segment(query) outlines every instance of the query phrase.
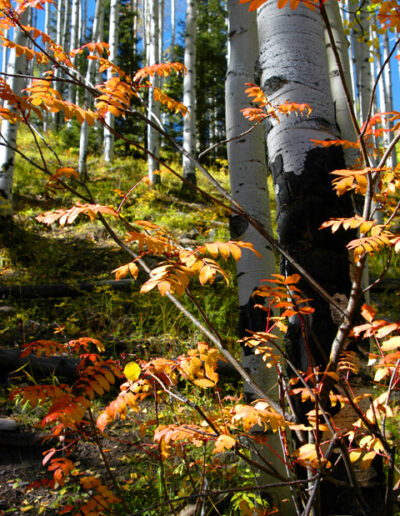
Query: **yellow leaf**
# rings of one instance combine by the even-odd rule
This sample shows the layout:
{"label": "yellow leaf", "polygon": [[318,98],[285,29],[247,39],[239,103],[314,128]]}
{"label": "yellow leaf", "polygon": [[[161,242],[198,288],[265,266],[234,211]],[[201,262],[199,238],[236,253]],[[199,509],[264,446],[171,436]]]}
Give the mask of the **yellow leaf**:
{"label": "yellow leaf", "polygon": [[380,367],[375,374],[374,381],[377,382],[378,382],[390,373],[390,371],[389,369],[385,367]]}
{"label": "yellow leaf", "polygon": [[215,387],[215,383],[213,381],[206,379],[197,379],[193,381],[194,384],[200,387],[204,388]]}
{"label": "yellow leaf", "polygon": [[400,347],[400,336],[396,336],[389,339],[382,344],[381,349],[384,351],[391,351]]}
{"label": "yellow leaf", "polygon": [[24,513],[32,510],[33,508],[34,510],[34,506],[32,505],[26,505],[28,506],[20,507],[21,512],[25,512]]}
{"label": "yellow leaf", "polygon": [[368,452],[362,457],[361,462],[361,468],[363,469],[367,469],[369,468],[372,461],[376,455],[376,453],[375,451],[372,451]]}
{"label": "yellow leaf", "polygon": [[232,436],[223,434],[216,439],[214,448],[213,453],[219,453],[232,448],[236,445],[236,441]]}
{"label": "yellow leaf", "polygon": [[141,370],[140,366],[135,362],[132,361],[127,364],[126,365],[124,369],[124,374],[128,380],[133,382],[134,381],[138,380],[139,376],[140,376]]}
{"label": "yellow leaf", "polygon": [[349,457],[351,462],[355,462],[359,459],[363,452],[361,449],[356,449],[358,450],[354,450],[349,453]]}

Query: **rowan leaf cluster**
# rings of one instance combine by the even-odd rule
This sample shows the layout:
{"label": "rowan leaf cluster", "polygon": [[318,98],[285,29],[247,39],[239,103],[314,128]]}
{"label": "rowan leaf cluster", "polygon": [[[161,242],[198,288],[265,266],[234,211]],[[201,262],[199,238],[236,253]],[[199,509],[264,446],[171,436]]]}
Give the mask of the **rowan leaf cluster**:
{"label": "rowan leaf cluster", "polygon": [[[147,184],[144,178],[125,194],[119,207],[99,204],[81,183],[75,168],[61,164],[48,173],[50,185],[85,193],[72,206],[43,213],[35,219],[42,224],[74,225],[81,214],[102,223],[116,243],[130,255],[129,260],[112,271],[117,281],[129,276],[138,281],[146,273],[139,292],[146,294],[153,290],[180,303],[176,298],[185,296],[193,301],[206,326],[192,318],[208,337],[180,356],[102,358],[105,349],[101,342],[92,336],[65,341],[39,340],[22,345],[21,358],[67,356],[76,360],[76,377],[72,382],[23,385],[13,390],[10,398],[44,410],[39,424],[56,443],[42,458],[53,478],[47,487],[63,486],[71,480],[90,493],[90,497],[75,506],[67,504],[60,513],[104,514],[122,507],[126,514],[132,513],[126,493],[131,488],[127,479],[119,479],[110,467],[101,442],[111,427],[129,424],[138,429],[140,447],[157,459],[166,504],[174,505],[166,490],[165,468],[178,462],[193,482],[192,492],[203,496],[205,478],[222,467],[220,457],[233,457],[274,477],[285,485],[292,484],[299,466],[306,469],[309,477],[329,478],[336,462],[343,461],[347,469],[368,469],[376,458],[384,462],[393,480],[397,449],[388,432],[388,423],[396,424],[398,413],[394,399],[400,382],[400,323],[377,319],[374,308],[365,303],[355,316],[362,292],[360,280],[367,257],[385,251],[390,255],[400,252],[400,233],[392,227],[400,209],[398,168],[389,167],[373,140],[388,131],[398,134],[398,122],[390,127],[385,121],[397,122],[400,112],[376,114],[361,126],[357,143],[344,140],[314,141],[317,146],[355,148],[365,153],[362,167],[333,171],[332,187],[338,196],[355,194],[368,200],[363,215],[326,220],[320,227],[335,232],[352,231],[346,249],[352,251],[357,272],[350,299],[340,302],[321,290],[315,294],[328,297],[333,312],[340,320],[338,341],[328,348],[321,346],[327,365],[298,370],[293,365],[283,343],[289,321],[298,320],[299,332],[305,341],[310,318],[314,317],[313,299],[304,294],[304,274],[298,272],[266,278],[253,294],[256,306],[266,314],[266,331],[252,331],[239,342],[261,357],[267,369],[275,372],[281,396],[277,403],[268,394],[257,392],[257,399],[251,403],[225,393],[218,370],[220,361],[229,361],[244,380],[251,381],[208,320],[191,289],[196,279],[201,286],[230,281],[229,261],[238,262],[244,253],[260,254],[250,243],[239,241],[213,241],[185,247],[171,231],[149,220],[127,220],[124,210],[125,201],[136,187]],[[111,71],[113,76],[93,89],[78,81],[79,87],[88,88],[95,101],[94,112],[64,100],[55,85],[55,75],[51,69],[32,81],[22,96],[11,90],[4,80],[0,78],[0,97],[12,107],[0,109],[0,118],[14,123],[21,122],[30,126],[32,117],[62,112],[66,121],[75,118],[79,124],[104,123],[108,113],[120,118],[132,115],[134,101],[140,101],[147,90],[172,113],[190,114],[184,105],[147,81],[150,76],[168,77],[172,72],[185,74],[185,67],[178,63],[163,63],[144,67],[131,76],[109,60],[107,44],[90,43],[67,53],[40,30],[19,25],[19,13],[28,6],[40,8],[42,2],[24,2],[15,10],[9,2],[3,0],[1,28],[19,27],[31,36],[38,50],[18,45],[2,36],[2,44],[38,64],[74,71],[73,58],[79,54],[98,62],[100,72]],[[259,107],[243,109],[243,116],[257,124],[268,118],[278,123],[283,117],[311,117],[312,107],[304,103],[273,104],[258,85],[247,84],[246,95]],[[71,451],[83,439],[97,446],[108,474],[111,488],[100,477],[89,474],[73,461]],[[279,434],[285,453],[285,477],[267,460],[255,463],[250,452],[259,444],[268,441],[268,434]],[[364,393],[356,386],[362,367],[356,346],[370,339],[374,347],[366,352],[374,376]],[[379,15],[383,23],[398,30],[398,5],[394,2],[382,2]],[[230,213],[239,215],[259,230],[252,217],[234,204],[228,205],[202,191]],[[292,400],[307,407],[304,421],[298,420]],[[377,222],[372,202],[382,207],[385,222]],[[266,0],[241,0],[255,10]],[[311,9],[322,8],[323,3],[306,0],[302,4]],[[377,166],[370,165],[368,151],[377,159]],[[269,242],[281,253],[279,243],[269,236]],[[194,470],[202,480],[200,485],[192,479]],[[299,7],[299,0],[290,1],[291,10]],[[306,496],[307,489],[299,490],[299,497]],[[285,0],[277,2],[281,9],[287,4]],[[296,445],[289,437],[296,433]],[[359,325],[358,315],[366,321]],[[145,265],[149,257],[153,267]]]}

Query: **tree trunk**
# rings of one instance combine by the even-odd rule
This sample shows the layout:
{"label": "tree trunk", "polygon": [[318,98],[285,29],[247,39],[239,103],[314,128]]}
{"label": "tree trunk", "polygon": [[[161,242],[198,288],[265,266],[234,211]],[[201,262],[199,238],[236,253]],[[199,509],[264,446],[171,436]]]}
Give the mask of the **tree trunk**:
{"label": "tree trunk", "polygon": [[[79,45],[79,26],[80,0],[72,0],[71,26],[71,35],[70,50],[76,49]],[[76,99],[76,88],[74,84],[70,83],[68,91],[68,99],[70,103],[75,103]],[[75,67],[76,61],[76,57],[71,60]]]}
{"label": "tree trunk", "polygon": [[[0,216],[9,215],[12,213],[12,191],[14,167],[15,152],[14,148],[16,148],[18,124],[13,124],[4,119],[1,123],[0,142]],[[10,76],[7,81],[12,91],[20,95],[26,84],[26,80],[23,76],[26,74],[27,61],[24,55],[17,57],[15,50],[11,48],[8,67],[7,69]],[[25,33],[17,27],[14,30],[14,42],[18,45],[26,45],[26,40]],[[26,25],[29,17],[29,9],[26,9],[21,16],[21,24]],[[4,107],[15,112],[15,107],[6,102]]]}
{"label": "tree trunk", "polygon": [[[110,52],[109,59],[111,62],[116,63],[118,48],[118,21],[119,7],[118,0],[111,0],[110,9],[109,34],[109,48]],[[112,113],[108,112],[105,117],[105,122],[111,129],[104,128],[104,158],[106,162],[111,163],[114,158],[114,136],[112,132],[115,125],[115,117]],[[107,71],[107,80],[110,80],[112,76],[112,72],[109,68]]]}
{"label": "tree trunk", "polygon": [[[64,10],[65,0],[57,0],[57,10],[56,33],[56,41],[57,45],[63,46],[64,40],[64,32],[65,24],[67,24],[67,19],[64,20],[65,13],[66,9]],[[62,91],[62,80],[61,82],[62,73],[61,69],[57,66],[55,70],[55,88],[61,95]],[[58,129],[59,122],[60,118],[60,113],[58,112],[56,113],[52,113],[52,121],[53,129]]]}
{"label": "tree trunk", "polygon": [[[240,110],[250,106],[250,100],[245,93],[246,83],[254,83],[258,49],[256,14],[249,12],[235,0],[228,0],[229,29],[228,66],[226,80],[226,135],[228,140],[238,136],[248,130],[251,124],[243,116]],[[265,155],[264,128],[260,125],[248,134],[229,142],[227,147],[231,190],[232,197],[256,219],[268,232],[272,233],[267,182],[267,169]],[[263,303],[261,299],[255,299],[251,296],[263,279],[270,277],[276,271],[275,256],[265,239],[240,216],[234,215],[230,221],[231,238],[250,242],[261,255],[261,259],[249,251],[244,251],[237,265],[237,274],[239,298],[239,338],[250,336],[249,331],[265,331],[267,323],[266,313],[254,307],[257,302]],[[243,366],[256,382],[265,392],[274,393],[275,400],[278,400],[277,383],[277,375],[274,369],[267,370],[261,356],[254,354],[254,350],[244,346],[242,356]],[[268,445],[274,449],[274,454],[265,446],[258,450],[284,475],[282,453],[279,434],[270,432],[268,436]],[[291,497],[288,487],[269,492],[282,515],[294,514],[294,507],[289,503],[284,503],[280,501]],[[244,389],[245,401],[249,403],[257,398],[246,383]],[[263,473],[258,481],[262,484],[275,481]]]}
{"label": "tree trunk", "polygon": [[[381,111],[388,112],[393,111],[393,99],[392,76],[392,70],[391,61],[389,61],[385,67],[383,73],[384,82],[381,85],[384,91],[383,99],[385,103],[381,107]],[[388,58],[390,51],[390,47],[388,31],[387,33],[386,30],[382,36],[383,42],[383,63]],[[396,167],[397,163],[397,157],[394,149],[388,162],[388,166]],[[385,133],[384,140],[386,148],[390,144],[393,138],[393,133]],[[391,128],[391,125],[387,124],[387,128]]]}
{"label": "tree trunk", "polygon": [[[302,5],[292,12],[289,6],[279,10],[274,2],[268,2],[259,9],[258,22],[260,45],[260,62],[262,73],[262,87],[269,100],[274,104],[281,104],[287,101],[309,104],[313,110],[309,118],[292,115],[281,120],[280,124],[273,122],[267,136],[268,159],[274,182],[277,207],[277,225],[280,244],[315,278],[330,295],[340,294],[349,297],[350,286],[348,253],[345,246],[350,235],[338,232],[333,235],[329,232],[319,230],[321,223],[332,217],[348,217],[353,214],[350,200],[344,196],[338,198],[332,189],[330,171],[345,167],[343,149],[336,147],[318,148],[310,140],[338,139],[339,134],[334,115],[334,107],[331,99],[326,55],[324,47],[322,21],[318,11],[313,12]],[[301,287],[307,298],[312,298],[311,304],[316,311],[310,316],[300,318],[291,316],[286,337],[286,351],[292,364],[300,371],[307,371],[312,366],[326,366],[332,343],[338,328],[328,304],[304,282]],[[324,482],[320,499],[320,514],[362,514],[351,489],[339,489],[336,485]],[[294,272],[289,261],[281,258],[281,271],[285,276]],[[341,461],[332,473],[342,479],[346,474]],[[304,406],[300,401],[297,405],[298,415],[305,421]],[[375,494],[379,504],[381,494],[379,489]],[[376,505],[371,506],[371,515],[376,514]],[[364,494],[372,487],[365,487]]]}
{"label": "tree trunk", "polygon": [[175,45],[176,29],[176,0],[171,0],[171,34],[170,55],[170,62],[174,62]]}
{"label": "tree trunk", "polygon": [[[335,120],[339,130],[341,139],[357,142],[357,134],[351,119],[349,108],[338,66],[332,49],[327,31],[325,29],[325,42],[327,50],[330,87],[335,110]],[[338,3],[336,0],[328,0],[325,4],[326,11],[340,58],[347,89],[351,96],[351,103],[354,104],[350,68],[348,49],[349,44],[346,38],[344,31]],[[353,166],[359,156],[359,150],[352,148],[344,150],[346,166],[349,167]]]}
{"label": "tree trunk", "polygon": [[366,120],[371,99],[371,73],[369,59],[369,48],[367,44],[369,37],[369,27],[368,14],[365,3],[356,21],[353,14],[350,19],[354,22],[354,26],[352,30],[353,36],[354,54],[354,58],[356,74],[356,82],[358,99],[360,107],[360,117],[363,123]]}
{"label": "tree trunk", "polygon": [[[148,172],[150,181],[153,185],[160,182],[160,175],[154,173],[159,167],[158,161],[160,145],[160,134],[156,129],[148,125],[147,130],[147,148],[150,153],[148,157]],[[159,42],[158,32],[159,30],[159,12],[157,0],[148,0],[149,6],[150,25],[149,50],[149,66],[153,65],[157,63],[159,52],[158,46]],[[160,117],[160,104],[154,100],[153,92],[150,88],[148,103],[148,118],[158,125]],[[159,77],[156,73],[151,79],[151,83],[153,87],[159,87]]]}
{"label": "tree trunk", "polygon": [[[88,145],[89,127],[86,121],[81,124],[80,133],[79,160],[78,165],[79,174],[82,179],[87,178],[87,161]],[[103,0],[96,0],[96,4],[92,32],[92,42],[99,42],[100,23],[103,21]],[[86,83],[91,83],[94,75],[95,61],[93,60],[88,60],[88,65],[86,75]],[[90,105],[91,96],[89,92],[85,89],[84,98],[84,108],[88,109]]]}
{"label": "tree trunk", "polygon": [[[195,113],[196,91],[196,43],[197,21],[197,0],[187,0],[186,9],[185,45],[184,62],[187,69],[187,73],[184,78],[183,91],[183,103],[189,109],[189,114],[184,117],[183,126],[183,146],[184,150],[193,155],[195,151],[196,141],[196,118]],[[193,184],[196,184],[195,166],[191,160],[183,156],[183,178]],[[188,188],[183,185],[183,190],[189,192]]]}

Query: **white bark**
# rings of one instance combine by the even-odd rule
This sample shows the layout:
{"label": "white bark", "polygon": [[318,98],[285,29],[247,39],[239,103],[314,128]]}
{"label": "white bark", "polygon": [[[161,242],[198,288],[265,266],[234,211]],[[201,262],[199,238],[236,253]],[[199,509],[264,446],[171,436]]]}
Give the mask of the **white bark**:
{"label": "white bark", "polygon": [[[56,44],[63,46],[64,24],[64,10],[65,0],[58,0],[57,5],[57,12],[56,35]],[[62,80],[61,82],[62,73],[60,68],[56,67],[55,74],[56,80],[55,84],[55,88],[60,94],[62,91]],[[52,113],[52,120],[54,128],[56,128],[58,124],[60,117],[59,113]]]}
{"label": "white bark", "polygon": [[[70,48],[71,50],[77,48],[79,45],[79,26],[80,0],[72,0],[71,26],[71,37]],[[76,88],[74,84],[70,83],[68,93],[68,99],[70,103],[75,103],[75,94]],[[76,62],[76,58],[72,58],[72,62],[74,66]]]}
{"label": "white bark", "polygon": [[[6,120],[2,120],[0,132],[0,216],[9,215],[12,211],[12,191],[15,151],[12,149],[16,147],[18,124],[13,124]],[[26,80],[23,76],[26,74],[27,62],[25,56],[16,57],[15,49],[11,49],[10,53],[9,62],[7,70],[10,75],[7,80],[10,87],[17,95],[21,95],[22,90],[26,87]],[[16,27],[14,30],[14,42],[18,45],[26,45],[26,40],[25,33]],[[21,16],[21,24],[26,25],[28,20],[30,9],[26,9]],[[4,107],[11,110],[16,109],[6,101]]]}
{"label": "white bark", "polygon": [[[156,129],[148,125],[147,132],[147,147],[150,153],[148,157],[148,171],[150,182],[155,184],[160,182],[160,176],[154,173],[159,167],[158,161],[160,145],[160,134]],[[159,42],[158,34],[159,26],[159,12],[157,0],[149,0],[148,4],[149,10],[150,25],[149,38],[149,66],[157,63],[159,52],[158,46]],[[159,102],[155,102],[152,90],[150,90],[148,104],[148,116],[155,124],[159,123],[160,113],[160,106]],[[156,73],[151,80],[152,86],[159,87],[159,77]]]}
{"label": "white bark", "polygon": [[[287,8],[279,9],[269,1],[259,10],[258,21],[260,44],[260,61],[262,72],[262,86],[269,100],[276,104],[283,103],[288,100],[292,102],[307,103],[312,107],[313,112],[309,118],[292,116],[282,119],[280,124],[274,124],[268,135],[268,153],[270,162],[274,161],[280,153],[283,160],[283,169],[298,175],[302,173],[307,152],[315,147],[310,139],[325,139],[340,136],[335,129],[333,102],[330,97],[330,88],[324,44],[321,44],[322,26],[319,15],[301,6],[288,15]],[[323,119],[326,124],[320,124]]]}
{"label": "white bark", "polygon": [[[327,31],[325,29],[325,40],[327,51],[331,93],[335,108],[335,115],[336,123],[339,129],[341,138],[353,142],[357,142],[357,135],[351,119],[348,103],[337,63],[332,49]],[[351,103],[354,104],[350,68],[348,49],[349,45],[344,32],[343,25],[337,0],[329,0],[324,4],[332,31],[344,74],[345,83],[348,91],[351,96]],[[345,150],[345,156],[346,166],[350,167],[354,164],[360,153],[355,149],[350,148]]]}
{"label": "white bark", "polygon": [[147,66],[149,63],[149,59],[150,37],[150,8],[149,3],[153,0],[142,0],[142,19],[143,37],[144,59]]}
{"label": "white bark", "polygon": [[[384,91],[383,100],[383,105],[381,106],[381,110],[387,112],[393,111],[393,99],[392,76],[392,68],[390,59],[383,71],[383,85],[381,82],[381,87]],[[385,62],[389,55],[390,51],[389,37],[388,32],[384,32],[382,36],[383,42],[383,62]],[[397,165],[397,160],[396,151],[394,150],[391,155],[388,165],[394,167]],[[385,143],[385,147],[389,145],[393,138],[393,133],[385,133],[384,141]]]}
{"label": "white bark", "polygon": [[[194,155],[196,143],[196,118],[195,113],[196,91],[196,43],[197,21],[197,0],[187,0],[186,9],[185,49],[184,58],[184,63],[187,69],[187,73],[184,78],[183,90],[183,103],[189,109],[189,114],[184,117],[183,130],[183,146],[184,150]],[[183,156],[183,177],[188,181],[194,184],[196,183],[195,167],[191,160]]]}
{"label": "white bark", "polygon": [[158,36],[159,40],[158,45],[158,57],[157,62],[159,63],[163,62],[163,57],[164,35],[164,0],[159,0],[159,23]]}
{"label": "white bark", "polygon": [[62,45],[64,49],[71,49],[71,40],[70,36],[71,26],[71,0],[64,0],[64,9],[63,16],[64,20],[63,22],[63,26]]}
{"label": "white bark", "polygon": [[[258,44],[256,14],[248,12],[247,8],[238,4],[237,0],[228,0],[229,29],[228,66],[226,81],[226,135],[228,140],[237,136],[249,129],[251,123],[244,118],[240,110],[250,106],[250,101],[244,91],[248,82],[254,83],[256,62],[258,55]],[[260,125],[250,133],[238,139],[229,142],[227,147],[232,198],[239,203],[271,233],[271,227],[264,136],[264,128]],[[254,302],[251,297],[255,289],[261,284],[261,280],[270,277],[276,270],[274,254],[268,244],[253,227],[248,225],[244,219],[234,215],[231,219],[231,237],[252,243],[254,247],[261,255],[261,259],[251,252],[245,251],[237,264],[237,271],[239,302],[241,314],[240,338],[250,334],[245,330],[265,331],[265,318],[260,316],[262,312],[254,308]],[[274,392],[277,400],[277,375],[274,369],[267,370],[261,357],[244,350],[243,357],[243,366],[266,392]],[[294,514],[291,503],[282,504],[281,500],[290,498],[290,490],[286,488],[271,491],[280,514],[285,515]],[[266,447],[260,450],[266,459],[274,464],[283,475],[282,461]],[[277,453],[282,455],[278,434],[268,434],[268,443]],[[247,400],[254,399],[254,394],[245,383],[244,390]],[[263,474],[260,483],[267,483],[275,480]]]}
{"label": "white bark", "polygon": [[[268,161],[273,178],[277,207],[277,226],[280,243],[302,265],[332,294],[349,295],[350,287],[348,255],[345,248],[346,237],[342,235],[325,235],[317,228],[335,212],[335,216],[351,216],[352,210],[350,200],[343,197],[338,198],[332,190],[330,171],[344,167],[343,155],[339,147],[318,148],[311,140],[330,140],[339,138],[339,132],[335,123],[333,102],[331,97],[322,21],[319,11],[314,12],[302,5],[292,12],[289,5],[279,10],[275,2],[268,2],[259,9],[257,18],[260,44],[261,85],[268,99],[276,106],[287,101],[307,104],[313,109],[309,117],[292,115],[281,118],[281,123],[271,122],[267,137]],[[313,299],[314,314],[309,319],[310,330],[321,345],[321,349],[315,346],[313,339],[301,332],[299,320],[291,317],[287,340],[289,353],[292,363],[304,372],[310,364],[307,349],[311,348],[314,363],[323,365],[330,351],[330,346],[337,332],[337,325],[331,316],[329,306],[305,283],[300,285],[307,296]],[[287,275],[293,272],[290,262],[281,257],[281,273]]]}
{"label": "white bark", "polygon": [[[111,0],[110,9],[109,36],[110,53],[109,60],[114,63],[116,62],[118,47],[118,9],[119,7],[118,0]],[[111,163],[114,157],[114,136],[111,131],[106,128],[104,130],[104,158],[106,162]],[[115,123],[115,116],[108,112],[105,117],[106,124],[112,129],[114,129]],[[107,69],[107,80],[111,79],[112,75],[111,70]]]}
{"label": "white bark", "polygon": [[[45,7],[45,24],[44,29],[46,34],[50,34],[51,9],[51,4],[48,2],[46,2]],[[48,129],[48,121],[49,117],[47,112],[43,112],[43,130],[45,133]]]}
{"label": "white bark", "polygon": [[[88,148],[88,135],[89,127],[86,121],[84,121],[81,126],[80,133],[79,159],[78,166],[79,174],[84,179],[87,175],[87,169],[86,164]],[[100,21],[102,24],[104,11],[103,0],[97,0],[96,3],[92,31],[92,39],[95,43],[99,41],[100,25]],[[86,83],[91,84],[94,75],[95,61],[93,60],[88,60],[88,66],[86,76]],[[90,105],[90,93],[85,89],[84,104],[84,108],[88,109]]]}
{"label": "white bark", "polygon": [[358,19],[353,28],[354,60],[355,64],[357,92],[360,109],[360,118],[363,123],[367,118],[371,97],[371,72],[369,58],[370,57],[368,44],[369,36],[369,27],[368,14],[364,6],[359,15]]}
{"label": "white bark", "polygon": [[173,62],[174,60],[175,45],[176,19],[176,0],[171,0],[171,36],[170,57],[170,61]]}

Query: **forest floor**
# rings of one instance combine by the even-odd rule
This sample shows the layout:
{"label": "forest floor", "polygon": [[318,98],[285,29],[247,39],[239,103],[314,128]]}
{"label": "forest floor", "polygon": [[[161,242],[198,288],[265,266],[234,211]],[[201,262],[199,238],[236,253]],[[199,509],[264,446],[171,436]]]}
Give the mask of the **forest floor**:
{"label": "forest floor", "polygon": [[[71,206],[77,199],[64,190],[50,191],[45,177],[27,173],[24,163],[19,162],[16,169],[13,219],[2,225],[0,237],[0,288],[8,286],[44,285],[50,288],[48,297],[21,298],[4,294],[0,303],[0,350],[14,348],[36,340],[69,340],[83,336],[96,338],[104,343],[107,357],[122,360],[164,355],[175,356],[202,339],[201,335],[167,300],[156,293],[140,294],[139,285],[145,280],[143,275],[124,292],[97,285],[91,292],[85,291],[81,284],[115,279],[112,270],[129,261],[129,256],[110,239],[101,224],[84,216],[71,225],[61,226],[55,224],[49,227],[36,221],[36,216],[47,211]],[[8,391],[15,386],[33,379],[34,373],[26,367],[10,374],[0,369],[2,390],[0,394],[0,418],[10,418],[19,423],[19,429],[12,433],[11,441],[15,439],[15,445],[0,445],[0,514],[55,514],[68,497],[77,496],[72,485],[53,491],[39,487],[25,491],[31,483],[51,475],[41,464],[44,450],[50,449],[48,444],[32,447],[19,446],[22,434],[42,432],[37,426],[41,413],[40,406],[34,410],[8,400]],[[156,190],[142,184],[125,202],[124,215],[128,221],[147,220],[168,227],[182,245],[197,245],[206,241],[229,239],[227,211],[211,205],[199,196],[192,199],[181,198],[179,181],[168,178]],[[122,194],[140,179],[145,170],[145,162],[121,157],[110,170],[103,163],[90,173],[89,184],[97,203],[118,206]],[[202,291],[203,306],[219,330],[223,332],[234,349],[237,320],[237,302],[235,289],[217,281],[212,287]],[[111,467],[118,469],[118,475],[132,476],[132,443],[136,441],[135,432],[124,426],[123,436],[114,441],[119,429],[113,427],[114,439],[103,442]],[[96,469],[105,472],[97,447],[87,443],[75,446],[74,455],[84,470]],[[54,283],[76,286],[80,292],[76,297],[51,297],[51,287]],[[228,180],[224,164],[212,171],[227,186]],[[231,263],[228,268],[234,284],[234,267]],[[149,486],[146,482],[142,485],[144,500]],[[201,286],[195,286],[194,291],[200,291]],[[76,156],[71,155],[71,165]]]}
{"label": "forest floor", "polygon": [[[99,222],[83,216],[72,225],[60,226],[56,224],[47,226],[38,222],[36,216],[49,210],[70,207],[77,199],[65,190],[51,188],[46,178],[28,170],[26,164],[19,162],[16,169],[13,219],[3,226],[0,235],[0,288],[9,286],[69,284],[78,288],[80,294],[73,297],[36,297],[30,299],[4,296],[0,302],[0,349],[18,348],[25,343],[45,339],[66,341],[83,336],[97,338],[105,344],[106,356],[122,361],[149,358],[159,355],[176,356],[202,339],[201,335],[169,301],[154,292],[144,295],[138,291],[144,275],[126,291],[115,290],[108,286],[98,285],[89,292],[82,284],[114,279],[111,271],[131,260],[110,238]],[[181,198],[179,181],[166,175],[161,186],[152,189],[143,183],[125,200],[124,216],[128,222],[147,220],[167,227],[183,246],[197,245],[210,240],[229,240],[228,211],[198,196],[192,199]],[[79,491],[73,483],[54,491],[38,487],[25,491],[32,482],[50,476],[40,463],[47,446],[30,448],[0,444],[0,514],[57,514],[62,501],[79,496]],[[130,477],[138,496],[146,499],[150,485],[145,479],[147,470],[156,469],[157,465],[142,449],[135,451],[136,432],[125,425],[112,428],[113,435],[103,443],[111,466],[125,479]],[[128,157],[117,159],[112,168],[100,162],[90,169],[89,184],[96,202],[117,207],[124,195],[144,174],[146,162]],[[233,353],[240,354],[236,339],[238,304],[235,283],[234,264],[228,263],[231,286],[219,281],[207,289],[194,285],[194,292],[201,297],[202,307],[219,332],[223,333]],[[23,432],[37,432],[42,408],[32,409],[8,399],[8,392],[13,386],[32,380],[32,371],[25,367],[12,374],[3,374],[0,379],[3,383],[0,399],[0,417],[16,419]],[[83,469],[90,470],[95,467],[106,473],[95,444],[78,444],[73,453]],[[391,291],[373,298],[386,316],[392,318],[400,317],[400,301]],[[218,159],[212,173],[229,189],[226,161]],[[384,255],[373,259],[373,273],[378,274],[386,260]],[[72,165],[76,162],[76,152],[63,150]],[[396,262],[388,272],[396,278]],[[123,237],[122,226],[115,226]],[[138,479],[138,466],[143,475]],[[18,430],[14,437],[18,443]]]}

